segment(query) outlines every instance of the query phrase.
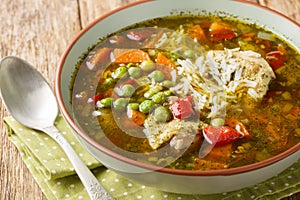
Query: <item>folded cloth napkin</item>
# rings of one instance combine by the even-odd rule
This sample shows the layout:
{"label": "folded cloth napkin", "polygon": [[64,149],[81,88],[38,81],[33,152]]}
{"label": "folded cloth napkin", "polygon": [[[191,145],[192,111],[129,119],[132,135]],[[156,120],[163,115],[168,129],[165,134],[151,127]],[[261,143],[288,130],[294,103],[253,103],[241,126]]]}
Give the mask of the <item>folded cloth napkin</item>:
{"label": "folded cloth napkin", "polygon": [[[300,192],[300,160],[278,175],[262,183],[237,191],[227,193],[208,195],[193,195],[175,194],[157,190],[134,182],[123,177],[104,167],[85,150],[76,139],[70,129],[61,116],[58,116],[55,125],[62,133],[85,163],[92,171],[98,179],[109,192],[117,200],[130,200],[137,199],[146,200],[150,199],[163,200],[172,199],[203,200],[213,200],[257,199],[279,199],[290,195],[294,193]],[[85,200],[89,198],[82,184],[76,174],[71,164],[57,143],[44,133],[24,127],[10,116],[3,118],[7,128],[9,138],[18,149],[26,165],[48,200],[66,199],[70,200],[81,199]]]}

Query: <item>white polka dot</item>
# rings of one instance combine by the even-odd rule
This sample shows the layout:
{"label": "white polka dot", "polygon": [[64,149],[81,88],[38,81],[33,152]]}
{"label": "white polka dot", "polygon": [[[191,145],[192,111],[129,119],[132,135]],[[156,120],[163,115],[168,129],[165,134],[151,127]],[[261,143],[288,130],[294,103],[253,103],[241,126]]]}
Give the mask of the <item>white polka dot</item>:
{"label": "white polka dot", "polygon": [[105,182],[107,180],[104,178],[100,181]]}
{"label": "white polka dot", "polygon": [[73,184],[71,184],[70,187],[73,188],[76,186]]}
{"label": "white polka dot", "polygon": [[56,170],[51,170],[51,171],[52,174],[56,174],[57,173]]}
{"label": "white polka dot", "polygon": [[25,139],[29,142],[32,140],[29,138]]}
{"label": "white polka dot", "polygon": [[28,159],[31,160],[33,158],[30,156],[28,156]]}
{"label": "white polka dot", "polygon": [[147,187],[143,185],[142,184],[141,188],[144,189]]}
{"label": "white polka dot", "polygon": [[49,161],[47,160],[43,160],[44,163],[47,163]]}
{"label": "white polka dot", "polygon": [[123,194],[124,196],[128,195],[128,192],[124,192]]}
{"label": "white polka dot", "polygon": [[23,152],[20,153],[20,154],[22,158],[25,154]]}
{"label": "white polka dot", "polygon": [[113,192],[116,190],[114,188],[110,188],[110,191]]}
{"label": "white polka dot", "polygon": [[289,186],[289,183],[286,183],[283,185],[288,186]]}
{"label": "white polka dot", "polygon": [[70,171],[74,171],[74,168],[70,168]]}
{"label": "white polka dot", "polygon": [[25,146],[24,143],[21,143],[21,146]]}
{"label": "white polka dot", "polygon": [[62,135],[66,135],[66,132],[64,131],[60,133],[64,134]]}
{"label": "white polka dot", "polygon": [[275,182],[271,182],[272,185],[275,185]]}
{"label": "white polka dot", "polygon": [[57,185],[61,185],[61,181],[60,183],[58,180]]}
{"label": "white polka dot", "polygon": [[269,194],[270,193],[274,192],[272,190],[268,190]]}
{"label": "white polka dot", "polygon": [[44,140],[48,141],[50,139],[47,137],[45,137]]}
{"label": "white polka dot", "polygon": [[142,196],[141,195],[137,195],[137,199],[142,199]]}
{"label": "white polka dot", "polygon": [[70,196],[71,195],[67,194],[66,193],[65,198],[69,198]]}
{"label": "white polka dot", "polygon": [[50,156],[52,156],[52,153],[49,152],[47,155]]}
{"label": "white polka dot", "polygon": [[23,131],[23,128],[18,128],[19,131]]}
{"label": "white polka dot", "polygon": [[78,199],[83,199],[83,196],[80,195],[79,197],[78,195]]}
{"label": "white polka dot", "polygon": [[73,142],[70,142],[71,145],[75,145],[75,142],[71,141]]}
{"label": "white polka dot", "polygon": [[180,200],[183,198],[179,196],[178,195],[177,199]]}
{"label": "white polka dot", "polygon": [[119,179],[116,178],[114,181],[117,182],[119,182]]}
{"label": "white polka dot", "polygon": [[287,178],[289,179],[293,178],[290,174]]}
{"label": "white polka dot", "polygon": [[51,192],[55,195],[57,192],[58,191],[55,191]]}
{"label": "white polka dot", "polygon": [[240,198],[241,196],[241,194],[237,194],[237,197]]}
{"label": "white polka dot", "polygon": [[31,132],[32,135],[36,135],[38,133],[34,132]]}
{"label": "white polka dot", "polygon": [[150,198],[150,199],[154,199],[155,197],[155,195],[151,195]]}
{"label": "white polka dot", "polygon": [[62,165],[60,163],[56,163],[56,167],[57,165],[58,167]]}
{"label": "white polka dot", "polygon": [[168,198],[168,194],[164,194],[163,196],[164,198]]}
{"label": "white polka dot", "polygon": [[61,161],[65,161],[65,158],[61,157],[63,158],[60,158]]}
{"label": "white polka dot", "polygon": [[44,143],[40,142],[42,143],[39,143],[40,146],[44,146]]}
{"label": "white polka dot", "polygon": [[228,194],[225,192],[221,194],[225,195],[224,196]]}
{"label": "white polka dot", "polygon": [[254,190],[257,190],[259,188],[256,186],[252,188],[256,189]]}
{"label": "white polka dot", "polygon": [[291,167],[290,170],[292,170],[292,171],[296,169],[293,167]]}
{"label": "white polka dot", "polygon": [[36,149],[33,151],[38,152],[39,152],[39,149]]}
{"label": "white polka dot", "polygon": [[93,164],[90,162],[88,162],[87,165],[90,166]]}
{"label": "white polka dot", "polygon": [[132,187],[133,186],[132,183],[128,183],[128,187]]}
{"label": "white polka dot", "polygon": [[57,146],[52,146],[52,149],[55,149],[53,150],[57,149]]}
{"label": "white polka dot", "polygon": [[252,194],[251,199],[255,199],[256,197],[257,196],[253,195]]}
{"label": "white polka dot", "polygon": [[83,153],[79,153],[79,156],[82,157],[83,155]]}

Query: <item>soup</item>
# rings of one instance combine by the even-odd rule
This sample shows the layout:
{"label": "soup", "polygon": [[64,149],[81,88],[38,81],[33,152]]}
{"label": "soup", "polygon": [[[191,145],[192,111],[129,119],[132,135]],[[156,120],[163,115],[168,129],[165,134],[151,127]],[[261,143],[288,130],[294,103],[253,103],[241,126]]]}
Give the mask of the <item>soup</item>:
{"label": "soup", "polygon": [[273,157],[300,142],[300,109],[299,105],[300,57],[298,52],[278,37],[271,33],[252,24],[247,24],[240,21],[210,16],[174,16],[150,20],[133,25],[102,39],[81,58],[75,70],[71,89],[74,117],[81,128],[102,145],[126,157],[153,165],[179,169],[208,170],[232,168],[255,163]]}

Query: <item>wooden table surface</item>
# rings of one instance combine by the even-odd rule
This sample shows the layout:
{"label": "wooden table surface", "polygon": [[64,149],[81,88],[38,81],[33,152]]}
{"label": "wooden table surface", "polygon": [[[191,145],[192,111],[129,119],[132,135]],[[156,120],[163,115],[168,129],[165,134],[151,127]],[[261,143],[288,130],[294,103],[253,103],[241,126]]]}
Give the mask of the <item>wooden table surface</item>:
{"label": "wooden table surface", "polygon": [[[14,55],[23,58],[36,67],[44,76],[53,87],[54,84],[55,74],[59,59],[68,44],[80,30],[97,17],[115,8],[128,3],[136,1],[137,0],[1,0],[0,9],[0,58],[10,55]],[[9,114],[5,109],[0,99],[0,130],[2,135],[0,141],[0,200],[44,200],[46,199],[42,192],[27,169],[14,145],[7,139],[7,134],[2,122],[3,117]],[[250,0],[278,11],[300,23],[300,0]],[[285,199],[300,199],[299,193]]]}

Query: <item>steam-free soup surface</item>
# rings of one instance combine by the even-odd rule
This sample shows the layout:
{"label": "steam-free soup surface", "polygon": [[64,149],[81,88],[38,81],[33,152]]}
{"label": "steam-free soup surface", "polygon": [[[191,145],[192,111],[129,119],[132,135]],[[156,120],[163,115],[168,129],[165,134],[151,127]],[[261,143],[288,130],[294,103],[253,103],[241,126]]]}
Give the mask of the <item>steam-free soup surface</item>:
{"label": "steam-free soup surface", "polygon": [[78,63],[71,88],[74,116],[81,128],[102,145],[129,158],[154,165],[179,169],[208,170],[238,167],[267,159],[281,153],[300,142],[300,109],[299,105],[300,57],[298,52],[281,39],[259,27],[238,21],[209,16],[179,16],[155,19],[140,23],[122,30],[103,39],[86,53]]}

